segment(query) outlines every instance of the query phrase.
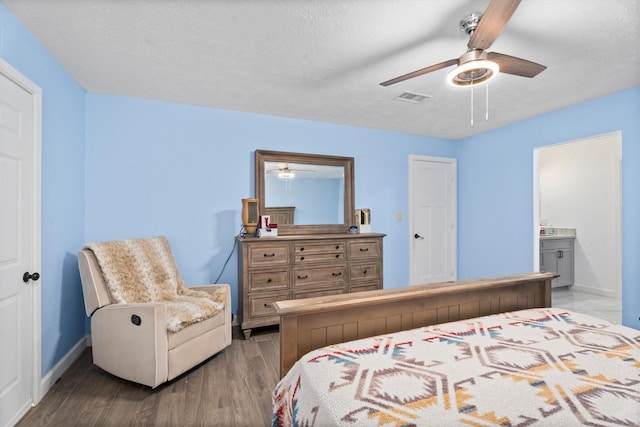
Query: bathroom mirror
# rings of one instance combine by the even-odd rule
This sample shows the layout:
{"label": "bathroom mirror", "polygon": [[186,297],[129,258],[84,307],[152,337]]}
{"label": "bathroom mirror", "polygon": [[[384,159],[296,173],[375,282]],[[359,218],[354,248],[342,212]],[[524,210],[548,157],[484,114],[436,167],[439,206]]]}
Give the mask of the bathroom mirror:
{"label": "bathroom mirror", "polygon": [[354,202],[354,158],[344,157],[259,150],[255,151],[255,180],[256,196],[259,200],[259,215],[270,215],[272,223],[278,223],[278,235],[316,234],[331,233],[346,233],[353,222]]}

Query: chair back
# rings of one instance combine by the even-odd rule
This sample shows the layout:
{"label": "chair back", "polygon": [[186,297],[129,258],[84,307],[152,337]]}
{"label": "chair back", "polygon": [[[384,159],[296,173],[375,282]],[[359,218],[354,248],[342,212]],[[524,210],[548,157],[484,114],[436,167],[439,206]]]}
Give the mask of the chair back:
{"label": "chair back", "polygon": [[108,289],[98,262],[93,252],[87,249],[83,249],[78,254],[78,260],[85,304],[85,309],[87,316],[91,316],[95,310],[111,303],[111,300]]}

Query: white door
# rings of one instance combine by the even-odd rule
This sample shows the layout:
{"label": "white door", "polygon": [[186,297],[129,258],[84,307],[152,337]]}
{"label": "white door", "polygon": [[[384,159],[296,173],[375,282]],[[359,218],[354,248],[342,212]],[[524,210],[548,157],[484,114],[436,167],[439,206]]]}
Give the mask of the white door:
{"label": "white door", "polygon": [[412,155],[409,159],[410,247],[410,276],[411,284],[433,283],[452,280],[456,279],[456,160],[449,158],[438,158]]}
{"label": "white door", "polygon": [[35,374],[40,372],[38,352],[39,328],[35,321],[39,318],[39,286],[35,275],[23,280],[24,273],[33,274],[38,272],[40,259],[39,212],[39,125],[40,91],[6,63],[0,59],[0,292],[0,426],[12,425],[27,411],[36,398]]}

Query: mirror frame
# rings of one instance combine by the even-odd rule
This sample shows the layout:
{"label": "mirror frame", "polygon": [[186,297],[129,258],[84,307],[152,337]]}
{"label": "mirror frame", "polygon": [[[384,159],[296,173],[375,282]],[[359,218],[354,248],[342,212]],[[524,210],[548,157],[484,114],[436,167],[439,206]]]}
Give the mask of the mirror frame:
{"label": "mirror frame", "polygon": [[337,166],[344,167],[344,224],[314,224],[296,225],[278,224],[278,235],[286,236],[291,235],[322,234],[348,233],[350,227],[354,222],[354,157],[346,157],[273,151],[263,150],[255,150],[255,196],[259,201],[259,214],[265,210],[265,162],[309,164]]}

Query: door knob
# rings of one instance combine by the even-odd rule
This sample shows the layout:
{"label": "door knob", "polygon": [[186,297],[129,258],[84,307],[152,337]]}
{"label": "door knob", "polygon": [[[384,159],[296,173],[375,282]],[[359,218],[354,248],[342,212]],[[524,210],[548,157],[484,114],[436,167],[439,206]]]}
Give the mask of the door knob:
{"label": "door knob", "polygon": [[414,234],[414,238],[417,239],[423,240],[424,238],[425,237],[418,235],[420,234],[415,233],[417,234]]}
{"label": "door knob", "polygon": [[23,275],[23,282],[27,283],[29,280],[33,280],[36,281],[40,278],[40,274],[36,272],[35,272],[32,274],[28,273],[30,272],[25,272]]}

